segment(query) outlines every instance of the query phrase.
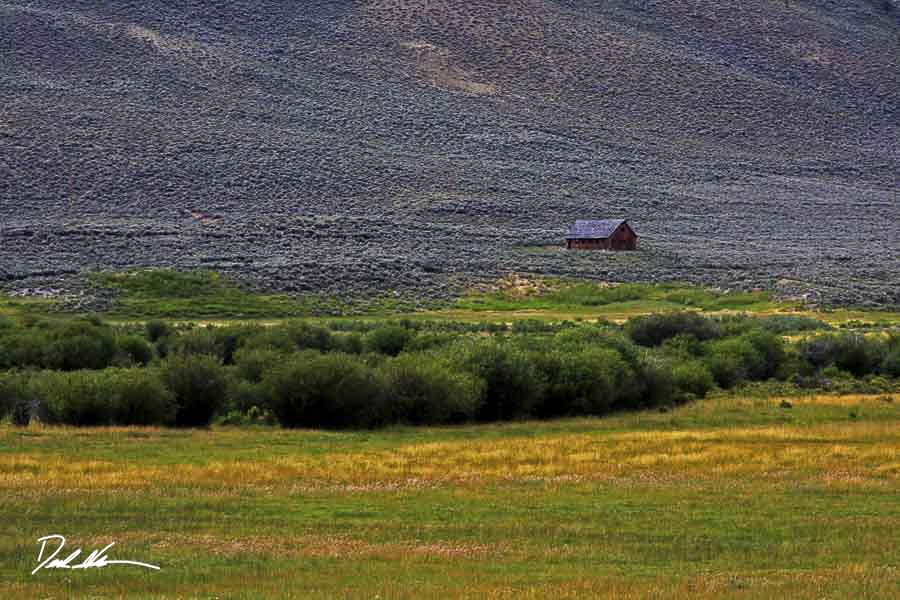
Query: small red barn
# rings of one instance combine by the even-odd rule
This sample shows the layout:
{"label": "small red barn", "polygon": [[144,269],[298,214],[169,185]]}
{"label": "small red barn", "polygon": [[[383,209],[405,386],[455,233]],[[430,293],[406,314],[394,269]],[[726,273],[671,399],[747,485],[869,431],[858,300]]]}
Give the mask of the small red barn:
{"label": "small red barn", "polygon": [[567,249],[595,249],[618,250],[635,250],[637,246],[637,235],[625,219],[608,219],[606,220],[576,220],[566,237],[566,243]]}

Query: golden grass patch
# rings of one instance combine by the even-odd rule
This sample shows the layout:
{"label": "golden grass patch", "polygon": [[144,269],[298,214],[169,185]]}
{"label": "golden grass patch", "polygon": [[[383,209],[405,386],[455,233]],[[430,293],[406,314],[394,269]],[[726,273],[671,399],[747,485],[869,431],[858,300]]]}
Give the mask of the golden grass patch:
{"label": "golden grass patch", "polygon": [[712,409],[743,409],[759,407],[777,407],[783,402],[798,406],[818,406],[845,407],[898,405],[898,416],[900,416],[900,394],[894,393],[882,394],[848,394],[844,395],[830,394],[814,394],[794,396],[773,396],[765,398],[743,397],[735,397],[727,395],[717,396],[692,404],[682,407],[679,412],[687,414],[700,414],[707,413]]}
{"label": "golden grass patch", "polygon": [[[475,484],[515,480],[552,482],[579,480],[703,480],[732,477],[820,478],[824,480],[859,481],[884,480],[895,482],[900,475],[896,456],[900,456],[900,433],[894,423],[863,422],[807,426],[787,425],[678,431],[596,432],[577,433],[555,432],[535,436],[409,443],[397,447],[310,455],[301,453],[267,457],[263,450],[255,458],[231,457],[227,448],[215,451],[218,458],[202,463],[159,464],[150,459],[134,462],[126,460],[80,458],[46,450],[14,452],[0,455],[0,488],[20,491],[30,489],[141,489],[189,487],[224,496],[249,486],[284,490],[335,489],[348,492],[395,491],[452,483]],[[147,439],[146,443],[169,444],[168,440]],[[46,428],[46,435],[67,434]],[[100,430],[87,435],[106,435]]]}
{"label": "golden grass patch", "polygon": [[[900,394],[884,394],[876,396],[868,395],[818,395],[802,396],[784,399],[794,404],[800,405],[837,406],[848,406],[877,405],[887,403],[896,403],[900,404]],[[774,398],[770,401],[777,403],[783,400],[782,398]]]}

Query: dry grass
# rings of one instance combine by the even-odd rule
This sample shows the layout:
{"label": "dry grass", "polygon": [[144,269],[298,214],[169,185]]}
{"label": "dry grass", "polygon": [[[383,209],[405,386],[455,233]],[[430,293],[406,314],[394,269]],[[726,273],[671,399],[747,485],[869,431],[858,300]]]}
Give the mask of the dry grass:
{"label": "dry grass", "polygon": [[[897,483],[900,472],[900,431],[893,422],[859,422],[834,424],[725,427],[672,431],[611,431],[547,433],[538,437],[510,437],[422,442],[313,456],[308,454],[274,456],[260,451],[255,459],[218,457],[191,463],[174,464],[124,460],[73,457],[66,454],[39,455],[27,450],[0,454],[0,488],[12,491],[58,489],[106,489],[157,490],[173,486],[208,487],[221,493],[250,486],[302,489],[339,489],[347,492],[419,488],[447,484],[479,484],[502,481],[677,480],[713,480],[724,477],[764,478],[829,477],[842,472],[844,481]],[[90,432],[98,437],[118,436],[121,445],[161,443],[194,444],[212,435],[241,439],[247,435],[240,431],[178,433],[162,435],[158,430],[137,428],[103,428]],[[796,406],[843,407],[890,406],[891,396],[819,396],[790,398]],[[685,407],[674,417],[718,410],[754,410],[762,404],[776,407],[780,399],[766,400],[723,398]],[[81,429],[37,427],[30,430],[53,439],[85,435]]]}

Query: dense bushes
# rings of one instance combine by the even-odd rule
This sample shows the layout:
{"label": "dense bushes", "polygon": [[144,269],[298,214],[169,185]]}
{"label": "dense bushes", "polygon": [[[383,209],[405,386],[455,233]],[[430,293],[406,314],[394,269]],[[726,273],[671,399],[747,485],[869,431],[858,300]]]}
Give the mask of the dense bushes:
{"label": "dense bushes", "polygon": [[234,356],[235,368],[238,376],[243,380],[253,383],[258,383],[262,381],[266,372],[275,365],[283,361],[286,355],[284,352],[269,348],[255,348],[245,347],[237,351]]}
{"label": "dense bushes", "polygon": [[111,365],[116,354],[117,348],[113,332],[107,328],[97,326],[87,322],[73,322],[51,330],[49,336],[49,343],[45,350],[43,366],[49,369],[67,370],[90,369],[101,369]]}
{"label": "dense bushes", "polygon": [[900,377],[900,337],[849,333],[812,335],[790,345],[777,333],[785,328],[819,329],[818,321],[735,316],[709,319],[693,312],[639,317],[623,327],[612,324],[544,324],[526,319],[511,327],[419,321],[342,321],[327,325],[295,322],[275,326],[173,327],[157,322],[142,327],[115,328],[93,321],[0,323],[0,417],[24,425],[34,416],[45,422],[79,425],[134,424],[205,426],[218,417],[229,423],[276,419],[287,427],[364,428],[398,423],[431,424],[605,414],[614,411],[675,404],[704,396],[716,387],[727,388],[752,382],[783,380],[797,385],[860,389],[852,378],[864,378],[868,390],[893,385],[885,377]]}
{"label": "dense bushes", "polygon": [[749,339],[742,337],[719,340],[709,345],[706,362],[717,382],[722,388],[729,388],[743,381],[761,378],[766,369],[766,360]]}
{"label": "dense bushes", "polygon": [[181,427],[205,426],[209,424],[214,416],[225,404],[227,388],[227,380],[225,371],[216,357],[201,355],[177,354],[166,359],[161,368],[162,380],[173,395],[175,403],[174,425]]}
{"label": "dense bushes", "polygon": [[45,330],[36,329],[10,329],[0,333],[0,368],[5,369],[16,368],[43,367],[45,363],[45,357],[50,341]]}
{"label": "dense bushes", "polygon": [[39,376],[33,377],[30,382],[32,390],[39,402],[41,420],[45,423],[79,425],[106,425],[112,423],[113,401],[110,386],[106,385],[109,380],[109,374],[94,371],[66,372],[45,371]]}
{"label": "dense bushes", "polygon": [[13,372],[8,372],[0,375],[0,420],[8,416],[13,424],[20,426],[28,425],[31,417],[33,397],[28,385],[28,379],[23,373]]}
{"label": "dense bushes", "polygon": [[363,339],[363,347],[368,351],[392,356],[396,356],[403,351],[413,336],[413,333],[407,329],[399,325],[386,325],[370,331]]}
{"label": "dense bushes", "polygon": [[859,334],[847,334],[820,336],[807,340],[799,345],[801,354],[813,367],[820,368],[834,366],[841,370],[846,371],[858,377],[875,372],[882,364],[888,354],[886,344],[879,339],[871,339]]}
{"label": "dense bushes", "polygon": [[224,345],[215,332],[214,327],[191,330],[180,335],[168,344],[168,353],[185,355],[208,356],[215,357],[221,361],[224,357],[225,351]]}
{"label": "dense bushes", "polygon": [[157,369],[132,369],[121,370],[114,374],[111,382],[114,389],[113,414],[113,423],[121,425],[145,425],[168,424],[175,422],[177,407],[174,394],[164,383]]}
{"label": "dense bushes", "polygon": [[889,377],[900,378],[900,344],[898,346],[888,350],[885,355],[880,367],[880,372],[884,375]]}
{"label": "dense bushes", "polygon": [[659,355],[645,354],[641,359],[641,363],[642,403],[640,407],[667,406],[673,403],[679,397],[672,371],[671,361]]}
{"label": "dense bushes", "polygon": [[[674,388],[684,394],[689,394],[694,397],[703,398],[714,387],[716,383],[712,374],[705,364],[699,361],[686,361],[677,364],[672,367],[671,371]],[[682,396],[677,398],[678,400],[685,398]]]}
{"label": "dense bushes", "polygon": [[484,392],[484,382],[468,373],[454,370],[444,362],[423,360],[420,356],[405,355],[385,362],[379,367],[386,387],[387,396],[385,416],[388,422],[400,422],[412,424],[430,424],[459,423],[472,420],[477,414]]}
{"label": "dense bushes", "polygon": [[68,371],[87,369],[102,369],[119,364],[148,364],[154,357],[153,349],[143,338],[132,335],[118,335],[111,327],[86,320],[67,322],[38,322],[22,327],[9,327],[0,329],[0,369],[23,368],[32,368]]}
{"label": "dense bushes", "polygon": [[714,319],[719,323],[723,335],[729,336],[742,334],[754,329],[760,329],[774,333],[784,335],[784,334],[833,329],[829,324],[815,318],[801,315],[768,315],[764,316],[746,315],[726,315]]}
{"label": "dense bushes", "polygon": [[296,349],[314,349],[322,351],[326,351],[332,349],[334,341],[330,330],[323,327],[304,322],[298,322],[296,323],[290,323],[284,326],[288,334],[289,338],[293,343]]}
{"label": "dense bushes", "polygon": [[770,332],[761,330],[751,330],[740,337],[752,345],[755,351],[759,354],[761,361],[754,370],[750,370],[749,374],[751,379],[758,380],[777,377],[786,361],[786,352],[783,338]]}
{"label": "dense bushes", "polygon": [[173,330],[171,326],[163,321],[155,320],[150,320],[145,325],[145,329],[146,335],[150,342],[155,343],[159,340],[172,334]]}
{"label": "dense bushes", "polygon": [[784,376],[787,357],[783,339],[779,336],[763,330],[752,330],[742,335],[709,342],[705,348],[704,363],[720,387],[729,388],[747,380],[761,380],[778,376]]}
{"label": "dense bushes", "polygon": [[228,413],[241,417],[254,413],[260,415],[269,411],[271,403],[267,388],[260,382],[254,382],[232,377],[228,382],[226,407]]}
{"label": "dense bushes", "polygon": [[627,333],[634,342],[640,345],[649,347],[658,346],[668,339],[680,334],[690,334],[700,340],[707,340],[717,338],[721,336],[718,324],[714,321],[694,312],[680,312],[676,313],[659,314],[636,317],[628,321],[626,328]]}
{"label": "dense bushes", "polygon": [[102,371],[85,371],[63,372],[44,371],[33,375],[28,383],[29,393],[38,401],[39,415],[44,422],[74,425],[149,425],[172,424],[175,414],[175,406],[172,393],[165,387],[156,370],[146,369],[109,369]]}
{"label": "dense bushes", "polygon": [[350,355],[340,353],[322,354],[307,352],[295,355],[266,374],[264,384],[268,391],[272,410],[281,424],[288,427],[357,428],[371,427],[385,422],[385,386],[373,370]]}
{"label": "dense bushes", "polygon": [[536,415],[543,417],[574,415],[600,415],[608,412],[626,397],[628,390],[633,383],[635,374],[616,351],[606,348],[591,347],[569,352],[557,350],[552,352],[534,354],[534,361],[543,380],[544,389],[541,400],[535,411]]}
{"label": "dense bushes", "polygon": [[481,379],[485,385],[484,399],[480,404],[476,413],[476,418],[481,421],[507,420],[530,415],[540,399],[540,382],[533,364],[525,352],[509,344],[503,344],[491,338],[462,342],[449,350],[453,364],[459,369]]}
{"label": "dense bushes", "polygon": [[155,355],[153,347],[142,337],[135,335],[127,335],[118,338],[118,352],[122,358],[122,362],[143,366],[147,365],[153,360]]}

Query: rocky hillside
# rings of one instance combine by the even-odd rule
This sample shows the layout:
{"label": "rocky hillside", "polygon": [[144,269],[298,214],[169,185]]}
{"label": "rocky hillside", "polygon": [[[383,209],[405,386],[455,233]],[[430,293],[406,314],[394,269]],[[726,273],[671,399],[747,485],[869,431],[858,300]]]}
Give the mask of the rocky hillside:
{"label": "rocky hillside", "polygon": [[[580,0],[234,0],[223,4],[197,0],[0,0],[0,276],[10,286],[95,269],[158,265],[216,268],[280,290],[355,294],[399,288],[418,294],[442,294],[452,286],[512,272],[581,275],[616,280],[687,280],[737,287],[764,287],[842,302],[900,303],[900,8],[891,0],[596,1]],[[573,218],[628,217],[641,237],[642,251],[627,254],[565,252],[561,237]]]}

